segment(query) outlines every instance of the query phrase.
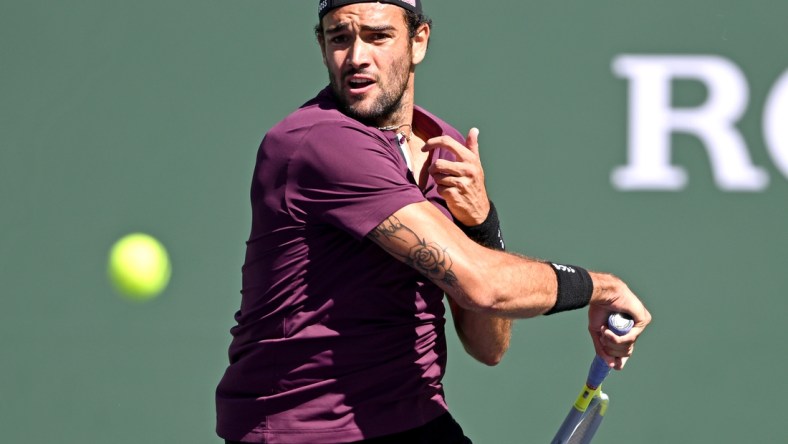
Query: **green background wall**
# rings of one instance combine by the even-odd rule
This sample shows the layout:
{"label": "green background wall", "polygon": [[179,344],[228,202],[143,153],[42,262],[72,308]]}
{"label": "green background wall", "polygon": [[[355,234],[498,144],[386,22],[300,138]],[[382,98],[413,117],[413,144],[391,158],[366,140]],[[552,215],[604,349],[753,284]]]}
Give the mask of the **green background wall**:
{"label": "green background wall", "polygon": [[[0,0],[0,368],[0,432],[3,442],[124,443],[215,443],[213,390],[225,366],[232,316],[239,304],[240,270],[249,223],[248,187],[257,146],[266,130],[325,85],[327,79],[311,30],[316,20],[316,1],[230,0],[49,0]],[[773,84],[788,67],[788,4],[783,0],[613,0],[511,1],[426,0],[426,11],[435,21],[429,56],[417,73],[417,101],[464,131],[478,125],[489,190],[499,209],[511,250],[617,273],[647,302],[655,319],[626,370],[610,378],[611,410],[596,442],[675,443],[788,442],[782,423],[788,392],[784,321],[788,306],[784,269],[788,261],[788,181],[771,160],[761,130],[762,110]],[[746,75],[751,93],[747,112],[738,124],[754,162],[770,175],[770,185],[758,193],[726,192],[715,185],[706,150],[696,137],[675,134],[672,162],[687,169],[690,184],[679,192],[621,192],[612,187],[609,174],[627,160],[627,81],[613,74],[611,61],[620,54],[714,54],[732,60]],[[583,311],[517,322],[512,348],[500,367],[486,368],[464,355],[452,332],[446,388],[453,412],[476,443],[548,443],[578,389],[592,354]],[[171,285],[159,299],[134,305],[116,296],[106,280],[105,261],[111,243],[132,230],[149,232],[167,245],[175,267]],[[672,100],[689,107],[702,103],[707,93],[698,82],[679,81]]]}

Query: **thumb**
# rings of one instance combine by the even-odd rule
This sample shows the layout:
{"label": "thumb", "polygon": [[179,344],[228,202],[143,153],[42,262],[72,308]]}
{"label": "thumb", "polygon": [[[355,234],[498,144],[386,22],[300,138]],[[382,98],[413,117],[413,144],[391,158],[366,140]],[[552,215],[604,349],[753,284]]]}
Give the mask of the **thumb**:
{"label": "thumb", "polygon": [[466,147],[470,150],[475,154],[478,155],[479,153],[478,140],[479,132],[478,128],[471,128],[468,133],[466,140]]}

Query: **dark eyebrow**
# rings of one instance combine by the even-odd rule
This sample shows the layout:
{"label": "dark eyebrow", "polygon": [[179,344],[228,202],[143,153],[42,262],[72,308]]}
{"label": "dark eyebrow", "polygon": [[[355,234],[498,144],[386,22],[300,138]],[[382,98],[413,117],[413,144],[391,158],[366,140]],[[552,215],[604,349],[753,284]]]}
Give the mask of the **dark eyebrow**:
{"label": "dark eyebrow", "polygon": [[[362,25],[361,28],[362,31],[371,32],[383,32],[395,30],[397,29],[394,26],[390,25],[380,25],[378,26]],[[349,28],[349,23],[340,23],[324,30],[325,34],[331,34],[340,32],[345,30]]]}
{"label": "dark eyebrow", "polygon": [[327,34],[336,33],[348,28],[349,24],[345,22],[346,23],[340,23],[331,27],[328,28],[324,31],[326,35]]}
{"label": "dark eyebrow", "polygon": [[371,26],[369,26],[365,25],[360,28],[364,31],[377,32],[382,32],[395,30],[397,29],[393,26],[389,25]]}

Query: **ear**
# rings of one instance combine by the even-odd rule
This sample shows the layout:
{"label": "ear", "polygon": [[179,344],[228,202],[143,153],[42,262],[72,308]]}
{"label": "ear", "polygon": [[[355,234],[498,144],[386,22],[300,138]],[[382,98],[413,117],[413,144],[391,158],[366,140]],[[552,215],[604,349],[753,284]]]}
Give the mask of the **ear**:
{"label": "ear", "polygon": [[430,35],[430,26],[427,24],[422,24],[418,29],[416,34],[412,40],[412,63],[415,65],[419,64],[426,56]]}

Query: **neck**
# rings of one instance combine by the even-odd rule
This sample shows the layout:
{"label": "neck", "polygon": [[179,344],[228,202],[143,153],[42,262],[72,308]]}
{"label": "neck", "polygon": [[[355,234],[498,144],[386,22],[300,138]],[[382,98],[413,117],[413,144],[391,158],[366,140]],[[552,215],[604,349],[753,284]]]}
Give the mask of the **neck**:
{"label": "neck", "polygon": [[378,129],[397,132],[403,134],[409,141],[413,133],[414,97],[413,79],[411,77],[409,86],[403,94],[399,106],[396,111],[391,114],[387,117],[381,120],[375,125]]}
{"label": "neck", "polygon": [[408,96],[407,91],[403,96],[396,110],[387,116],[381,119],[377,122],[377,126],[389,126],[396,125],[411,124],[414,111],[414,106],[412,94]]}
{"label": "neck", "polygon": [[383,131],[394,131],[398,134],[401,134],[409,142],[413,134],[412,124],[403,124],[399,125],[395,124],[381,127],[376,128]]}

